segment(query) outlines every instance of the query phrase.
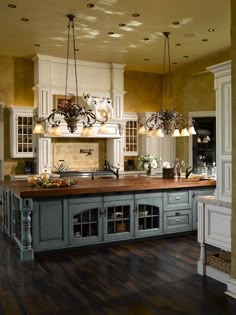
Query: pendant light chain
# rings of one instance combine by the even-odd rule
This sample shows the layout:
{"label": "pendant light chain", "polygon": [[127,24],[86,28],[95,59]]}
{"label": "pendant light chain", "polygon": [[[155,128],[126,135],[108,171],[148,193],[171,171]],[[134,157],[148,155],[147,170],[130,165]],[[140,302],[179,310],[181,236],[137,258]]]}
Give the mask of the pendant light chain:
{"label": "pendant light chain", "polygon": [[69,18],[68,30],[67,37],[67,50],[66,71],[66,76],[65,93],[65,101],[67,98],[68,81],[68,74],[69,60],[70,44],[70,30],[72,26],[71,23],[73,20],[73,16],[71,15],[66,16]]}
{"label": "pendant light chain", "polygon": [[[165,33],[163,33],[165,37],[164,42],[164,48],[163,63],[163,76],[165,75],[165,71],[166,57],[166,37]],[[165,80],[163,79],[162,97],[162,98],[161,112],[164,108],[165,91]]]}
{"label": "pendant light chain", "polygon": [[171,109],[173,112],[173,106],[172,91],[172,87],[171,72],[171,67],[170,63],[171,65],[170,58],[170,48],[169,37],[169,33],[166,33],[166,39],[168,47],[167,52],[168,50],[168,70],[169,82],[169,86],[170,92],[169,90],[170,98]]}
{"label": "pendant light chain", "polygon": [[74,26],[74,22],[72,19],[72,25],[73,39],[73,43],[74,59],[74,63],[75,73],[75,77],[76,93],[76,101],[77,105],[79,103],[78,98],[78,84],[77,69],[76,53],[75,45],[75,41]]}

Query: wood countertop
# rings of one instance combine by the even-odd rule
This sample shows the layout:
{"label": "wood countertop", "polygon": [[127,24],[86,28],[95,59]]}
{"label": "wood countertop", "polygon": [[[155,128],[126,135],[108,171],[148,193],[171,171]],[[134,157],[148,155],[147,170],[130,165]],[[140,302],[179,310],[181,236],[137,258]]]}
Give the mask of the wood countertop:
{"label": "wood countertop", "polygon": [[173,189],[191,188],[212,187],[216,186],[216,180],[185,179],[163,179],[159,177],[152,176],[148,177],[122,176],[118,179],[112,178],[96,178],[93,180],[89,178],[78,178],[76,184],[65,188],[44,188],[40,186],[35,187],[31,187],[26,180],[8,180],[0,181],[0,186],[4,187],[15,193],[18,197],[25,198],[34,198],[64,196],[73,196],[85,194],[94,194],[105,193],[120,192],[143,191],[154,190],[161,191]]}

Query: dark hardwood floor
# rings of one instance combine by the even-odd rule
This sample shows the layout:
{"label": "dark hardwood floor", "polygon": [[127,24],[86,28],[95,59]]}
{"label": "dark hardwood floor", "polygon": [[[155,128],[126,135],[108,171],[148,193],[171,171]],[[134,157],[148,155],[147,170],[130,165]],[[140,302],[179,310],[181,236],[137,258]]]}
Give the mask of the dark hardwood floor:
{"label": "dark hardwood floor", "polygon": [[36,257],[34,262],[21,263],[16,253],[16,247],[0,234],[0,315],[17,315],[30,314],[45,315],[50,314],[107,315],[170,315],[174,314],[231,315],[236,314],[236,301],[224,294],[226,286],[210,278],[202,277],[196,273],[196,266],[199,255],[199,247],[195,235],[181,236],[173,238],[143,241],[111,247],[83,250],[79,249]]}

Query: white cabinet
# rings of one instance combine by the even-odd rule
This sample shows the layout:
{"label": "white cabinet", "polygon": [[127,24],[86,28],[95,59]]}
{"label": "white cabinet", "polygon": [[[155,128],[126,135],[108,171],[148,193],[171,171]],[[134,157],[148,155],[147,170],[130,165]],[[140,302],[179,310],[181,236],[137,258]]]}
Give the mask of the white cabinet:
{"label": "white cabinet", "polygon": [[37,151],[38,149],[37,158],[37,171],[39,174],[42,173],[50,173],[52,172],[51,145],[51,138],[49,138],[39,137],[38,142],[38,146]]}
{"label": "white cabinet", "polygon": [[125,123],[124,140],[124,155],[127,156],[137,156],[138,154],[138,136],[137,132],[138,128],[138,117],[137,113],[128,113],[126,112],[124,116]]}
{"label": "white cabinet", "polygon": [[120,171],[124,171],[124,166],[123,147],[123,139],[121,138],[119,139],[107,139],[107,160],[111,165],[120,169]]}
{"label": "white cabinet", "polygon": [[33,135],[32,133],[33,129],[33,108],[29,107],[11,107],[10,110],[10,153],[12,158],[31,158],[34,156]]}
{"label": "white cabinet", "polygon": [[205,207],[205,219],[204,217],[205,223],[205,232],[204,230],[205,238],[205,242],[214,246],[218,247],[227,251],[231,251],[231,209],[224,207],[219,207],[216,205],[206,204]]}
{"label": "white cabinet", "polygon": [[[148,155],[146,154],[154,155],[158,158],[161,159],[162,162],[167,161],[171,163],[173,163],[176,157],[175,154],[175,138],[170,136],[166,136],[162,138],[156,137],[151,137],[144,135],[139,135],[139,155]],[[150,117],[153,113],[151,112],[147,112],[145,113],[140,114],[140,119],[143,124],[149,116]]]}
{"label": "white cabinet", "polygon": [[171,163],[171,164],[174,162],[175,158],[175,138],[174,138],[170,136],[166,136],[162,138],[154,137],[149,137],[145,135],[139,135],[139,155],[148,155],[146,154],[154,155],[162,161],[162,162],[167,161]]}
{"label": "white cabinet", "polygon": [[216,147],[216,157],[217,175],[217,179],[216,198],[223,201],[231,201],[232,191],[232,127],[231,114],[232,110],[231,97],[231,61],[228,61],[208,68],[206,69],[214,74],[214,80],[216,95],[216,140],[217,138]]}
{"label": "white cabinet", "polygon": [[224,283],[228,282],[228,275],[215,269],[207,265],[206,258],[206,243],[227,251],[231,251],[231,207],[232,185],[232,131],[231,114],[232,110],[231,99],[231,62],[229,61],[206,68],[206,69],[214,74],[214,80],[216,95],[216,155],[217,177],[217,183],[215,197],[198,197],[198,240],[201,249],[200,256],[198,263],[198,273],[202,275],[207,275],[216,279]]}
{"label": "white cabinet", "polygon": [[219,248],[227,251],[231,251],[231,203],[215,200],[214,197],[199,197],[198,208],[198,241],[200,244],[200,257],[198,263],[198,273],[202,275],[207,275],[221,282],[226,283],[229,275],[223,272],[219,271],[211,266],[207,265],[206,246],[208,244]]}

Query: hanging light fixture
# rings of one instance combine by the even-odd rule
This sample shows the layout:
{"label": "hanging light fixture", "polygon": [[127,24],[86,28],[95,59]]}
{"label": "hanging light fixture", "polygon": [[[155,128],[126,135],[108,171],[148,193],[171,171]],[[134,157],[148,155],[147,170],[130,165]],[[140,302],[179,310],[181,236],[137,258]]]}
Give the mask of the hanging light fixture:
{"label": "hanging light fixture", "polygon": [[[108,119],[106,115],[100,119],[98,119],[92,110],[81,106],[78,100],[78,86],[77,75],[76,52],[75,45],[74,22],[75,15],[67,15],[69,21],[68,25],[67,48],[66,77],[65,96],[64,100],[58,104],[57,108],[52,110],[52,113],[48,117],[44,118],[40,118],[36,115],[33,117],[36,123],[34,128],[33,133],[37,134],[41,134],[45,133],[42,123],[47,121],[50,126],[48,130],[48,134],[52,136],[60,136],[60,128],[59,128],[62,118],[66,122],[68,131],[73,134],[77,130],[77,126],[78,122],[82,122],[83,128],[81,134],[83,136],[91,136],[93,133],[93,125],[98,122],[102,124],[99,130],[104,133],[105,128],[105,124]],[[76,102],[75,103],[71,100],[71,96],[68,96],[67,90],[68,78],[70,47],[70,37],[72,31],[72,42],[74,63],[75,83],[75,89],[76,94],[75,98]]]}
{"label": "hanging light fixture", "polygon": [[181,113],[174,111],[173,107],[172,92],[171,70],[170,65],[170,57],[169,32],[164,32],[164,49],[163,72],[163,77],[166,72],[166,60],[168,57],[168,67],[167,78],[169,86],[169,91],[170,105],[171,109],[164,109],[165,91],[165,79],[163,82],[163,89],[161,111],[154,113],[148,118],[144,124],[141,124],[138,130],[138,134],[145,134],[149,136],[163,137],[166,135],[170,135],[174,137],[194,135],[196,132],[193,125],[187,129],[188,122],[186,118]]}

